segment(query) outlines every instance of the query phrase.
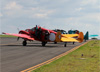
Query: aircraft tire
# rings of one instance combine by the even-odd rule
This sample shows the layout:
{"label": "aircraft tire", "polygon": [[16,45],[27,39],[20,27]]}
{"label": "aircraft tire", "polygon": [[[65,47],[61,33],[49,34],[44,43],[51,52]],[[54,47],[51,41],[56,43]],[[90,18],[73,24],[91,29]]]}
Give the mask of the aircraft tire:
{"label": "aircraft tire", "polygon": [[27,42],[25,41],[23,41],[23,46],[26,46],[27,44]]}
{"label": "aircraft tire", "polygon": [[73,46],[74,44],[76,42],[73,42]]}
{"label": "aircraft tire", "polygon": [[54,42],[54,44],[57,44],[57,42]]}
{"label": "aircraft tire", "polygon": [[64,47],[66,47],[66,44],[64,44]]}
{"label": "aircraft tire", "polygon": [[64,47],[68,46],[67,45],[66,46],[67,42],[65,42]]}
{"label": "aircraft tire", "polygon": [[45,46],[47,42],[42,42],[42,46]]}

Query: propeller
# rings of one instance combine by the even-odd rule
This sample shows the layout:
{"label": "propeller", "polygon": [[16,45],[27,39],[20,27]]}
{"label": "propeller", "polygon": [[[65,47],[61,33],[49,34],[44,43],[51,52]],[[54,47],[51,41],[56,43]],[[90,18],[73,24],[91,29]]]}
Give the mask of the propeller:
{"label": "propeller", "polygon": [[18,37],[17,40],[18,41],[20,37]]}
{"label": "propeller", "polygon": [[[19,28],[17,28],[17,29],[19,33]],[[18,41],[20,37],[18,37],[17,40]]]}

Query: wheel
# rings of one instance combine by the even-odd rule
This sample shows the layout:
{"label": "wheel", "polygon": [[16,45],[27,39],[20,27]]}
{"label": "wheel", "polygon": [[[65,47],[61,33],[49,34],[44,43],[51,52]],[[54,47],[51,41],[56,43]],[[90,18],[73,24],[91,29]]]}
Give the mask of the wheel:
{"label": "wheel", "polygon": [[64,44],[64,47],[66,47],[66,44]]}
{"label": "wheel", "polygon": [[54,42],[54,44],[57,44],[57,42]]}
{"label": "wheel", "polygon": [[42,42],[42,46],[45,46],[47,42]]}
{"label": "wheel", "polygon": [[64,47],[68,46],[67,45],[66,46],[67,42],[65,42]]}
{"label": "wheel", "polygon": [[23,41],[23,46],[26,46],[27,44],[27,42],[25,41]]}
{"label": "wheel", "polygon": [[74,41],[73,44],[75,43]]}

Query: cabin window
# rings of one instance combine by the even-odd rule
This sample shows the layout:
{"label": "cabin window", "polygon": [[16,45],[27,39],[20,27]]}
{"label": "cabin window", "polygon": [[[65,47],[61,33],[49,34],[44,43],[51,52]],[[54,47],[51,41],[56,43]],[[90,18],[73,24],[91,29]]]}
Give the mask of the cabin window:
{"label": "cabin window", "polygon": [[31,31],[34,31],[36,29],[32,28]]}
{"label": "cabin window", "polygon": [[28,28],[26,31],[28,32]]}

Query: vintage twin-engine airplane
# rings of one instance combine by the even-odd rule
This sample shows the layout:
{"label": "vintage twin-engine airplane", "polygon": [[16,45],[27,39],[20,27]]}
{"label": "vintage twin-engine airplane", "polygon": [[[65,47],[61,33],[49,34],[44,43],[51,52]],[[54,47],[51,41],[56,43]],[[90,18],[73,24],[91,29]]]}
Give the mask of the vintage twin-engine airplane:
{"label": "vintage twin-engine airplane", "polygon": [[35,40],[40,41],[42,42],[42,46],[45,46],[47,42],[65,42],[64,46],[66,47],[66,42],[82,42],[84,37],[83,33],[81,32],[78,34],[61,34],[61,32],[56,32],[52,30],[46,29],[36,25],[37,26],[31,29],[21,30],[20,29],[19,34],[3,33],[5,32],[2,33],[8,35],[16,36],[19,38],[17,39],[22,38],[25,40],[22,42],[23,46],[26,46],[27,45],[27,41],[31,41]]}

